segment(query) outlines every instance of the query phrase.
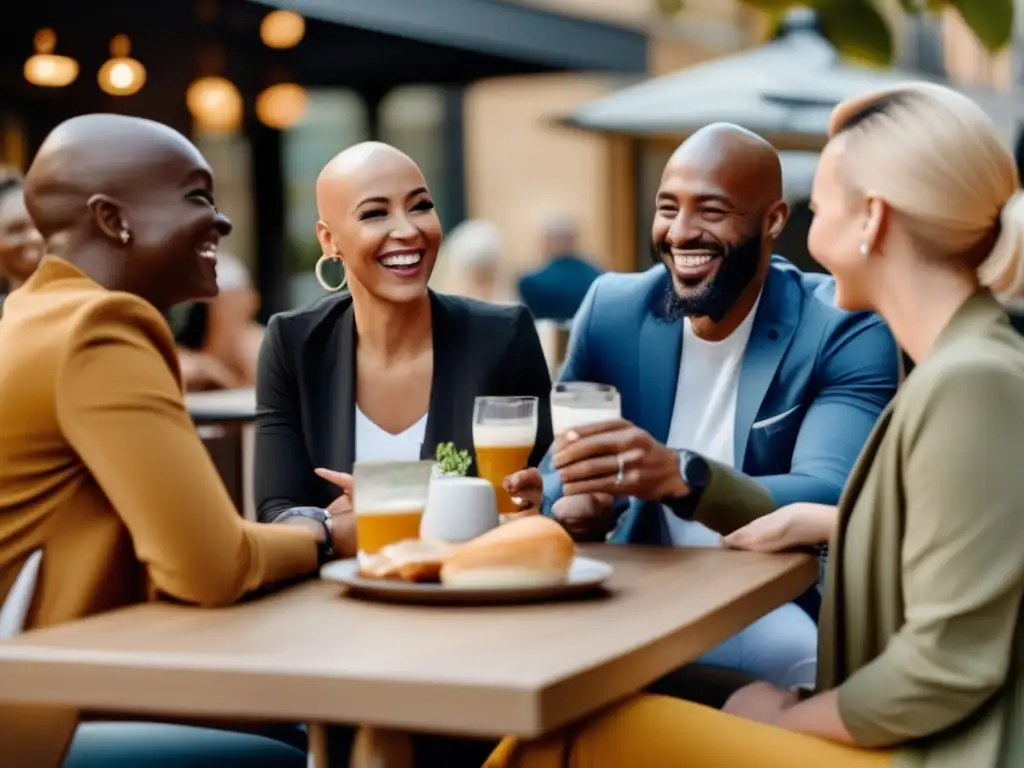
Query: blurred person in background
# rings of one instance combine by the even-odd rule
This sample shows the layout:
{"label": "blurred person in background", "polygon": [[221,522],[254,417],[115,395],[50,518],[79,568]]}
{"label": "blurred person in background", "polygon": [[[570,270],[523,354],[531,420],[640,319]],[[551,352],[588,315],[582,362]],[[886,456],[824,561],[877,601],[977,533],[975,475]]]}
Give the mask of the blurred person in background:
{"label": "blurred person in background", "polygon": [[501,281],[501,237],[497,227],[485,220],[467,220],[456,226],[446,235],[439,253],[438,261],[441,268],[438,280],[434,281],[438,290],[444,293],[489,302],[503,302],[507,300]]}
{"label": "blurred person in background", "polygon": [[537,320],[549,320],[563,323],[571,321],[580,307],[591,285],[603,272],[579,252],[578,230],[574,221],[566,215],[557,215],[546,225],[543,235],[543,267],[520,278],[518,288],[521,299]]}
{"label": "blurred person in background", "polygon": [[22,174],[13,168],[0,167],[0,316],[2,316],[4,301],[9,293],[19,288],[34,272],[43,256],[45,245],[42,237],[31,220],[24,203]]}
{"label": "blurred person in background", "polygon": [[[263,587],[315,572],[333,548],[324,531],[254,524],[241,519],[185,409],[173,336],[162,313],[177,303],[216,296],[216,247],[232,226],[215,206],[211,170],[197,148],[175,130],[151,121],[112,115],[87,115],[62,122],[43,143],[25,182],[25,203],[51,250],[28,281],[8,298],[0,330],[0,425],[0,596],[6,613],[23,616],[14,631],[54,626],[164,595],[185,603],[211,607],[228,605]],[[85,723],[71,745],[68,766],[191,765],[238,759],[278,766],[304,766],[304,752],[270,739],[232,732],[159,725]],[[78,724],[79,713],[66,709],[0,706],[0,763],[45,768],[60,764]],[[19,576],[42,556],[37,580]]]}
{"label": "blurred person in background", "polygon": [[192,303],[184,311],[184,317],[175,336],[179,352],[179,361],[186,390],[193,391],[254,387],[258,356],[264,330],[256,320],[260,302],[258,293],[253,289],[249,271],[240,259],[229,253],[220,253],[217,262],[218,295],[209,301]]}
{"label": "blurred person in background", "polygon": [[771,498],[734,506],[732,512],[749,521],[725,539],[733,547],[771,552],[832,541],[821,625],[818,676],[813,690],[791,691],[758,681],[739,690],[725,703],[724,712],[662,697],[638,696],[560,734],[523,746],[507,740],[488,768],[599,768],[679,766],[785,768],[1020,768],[1024,763],[1024,525],[1020,524],[1024,482],[1019,455],[1024,426],[1024,345],[995,295],[1018,298],[1024,286],[1024,197],[1013,158],[989,117],[964,95],[934,84],[907,84],[846,101],[835,109],[814,185],[810,252],[835,276],[837,307],[878,312],[917,366],[879,418],[837,505],[797,504],[773,511]]}

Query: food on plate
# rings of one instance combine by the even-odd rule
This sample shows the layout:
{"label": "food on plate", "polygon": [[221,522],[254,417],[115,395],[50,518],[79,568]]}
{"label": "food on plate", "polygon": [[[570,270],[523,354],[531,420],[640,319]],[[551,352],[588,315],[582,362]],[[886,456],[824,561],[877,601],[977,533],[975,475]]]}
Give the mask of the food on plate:
{"label": "food on plate", "polygon": [[438,541],[408,539],[386,546],[377,554],[367,556],[360,564],[360,576],[366,578],[399,580],[409,582],[439,582],[441,567],[446,559],[454,550],[456,546]]}
{"label": "food on plate", "polygon": [[565,582],[574,559],[575,545],[568,533],[556,522],[543,516],[531,516],[514,520],[491,530],[453,549],[446,557],[440,570],[441,581],[445,586],[460,587],[491,588],[548,586]]}

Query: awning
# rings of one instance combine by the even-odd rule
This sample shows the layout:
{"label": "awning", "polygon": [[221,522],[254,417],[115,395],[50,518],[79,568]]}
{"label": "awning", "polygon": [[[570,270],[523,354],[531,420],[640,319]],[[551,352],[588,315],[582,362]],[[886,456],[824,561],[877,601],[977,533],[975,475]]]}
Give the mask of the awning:
{"label": "awning", "polygon": [[308,18],[429,43],[527,62],[541,69],[554,69],[620,72],[645,72],[647,64],[647,40],[642,32],[601,22],[572,17],[500,0],[253,0],[260,4],[293,10]]}

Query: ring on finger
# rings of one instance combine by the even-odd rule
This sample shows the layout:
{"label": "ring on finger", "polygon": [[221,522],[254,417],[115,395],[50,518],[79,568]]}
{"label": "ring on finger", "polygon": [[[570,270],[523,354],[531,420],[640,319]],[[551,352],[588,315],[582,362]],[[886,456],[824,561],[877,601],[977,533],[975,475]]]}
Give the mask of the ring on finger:
{"label": "ring on finger", "polygon": [[624,460],[622,454],[616,454],[617,468],[616,485],[620,485],[623,481],[624,477]]}

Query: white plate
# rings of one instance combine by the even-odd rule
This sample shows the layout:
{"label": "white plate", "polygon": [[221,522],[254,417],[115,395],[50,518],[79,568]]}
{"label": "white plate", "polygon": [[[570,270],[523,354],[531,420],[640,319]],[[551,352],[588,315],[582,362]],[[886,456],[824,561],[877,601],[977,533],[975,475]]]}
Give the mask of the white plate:
{"label": "white plate", "polygon": [[563,584],[540,586],[520,586],[505,588],[454,587],[433,583],[410,583],[394,580],[360,578],[358,562],[355,558],[328,563],[320,571],[321,578],[343,584],[351,596],[391,602],[430,604],[501,604],[520,603],[573,597],[598,591],[614,572],[609,564],[589,558],[576,556],[566,580]]}

